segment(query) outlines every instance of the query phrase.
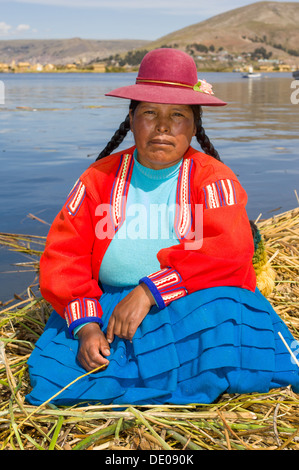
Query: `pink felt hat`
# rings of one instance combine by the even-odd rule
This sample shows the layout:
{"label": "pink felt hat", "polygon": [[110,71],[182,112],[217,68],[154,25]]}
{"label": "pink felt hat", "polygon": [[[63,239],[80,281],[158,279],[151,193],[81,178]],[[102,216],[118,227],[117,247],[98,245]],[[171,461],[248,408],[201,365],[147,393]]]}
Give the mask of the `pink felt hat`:
{"label": "pink felt hat", "polygon": [[168,104],[186,104],[190,105],[195,104],[209,106],[222,106],[227,104],[225,102],[215,97],[212,90],[212,86],[205,81],[198,79],[196,65],[192,57],[180,50],[168,48],[163,48],[150,51],[144,57],[141,63],[135,85],[118,88],[106,94],[108,96],[155,103]]}

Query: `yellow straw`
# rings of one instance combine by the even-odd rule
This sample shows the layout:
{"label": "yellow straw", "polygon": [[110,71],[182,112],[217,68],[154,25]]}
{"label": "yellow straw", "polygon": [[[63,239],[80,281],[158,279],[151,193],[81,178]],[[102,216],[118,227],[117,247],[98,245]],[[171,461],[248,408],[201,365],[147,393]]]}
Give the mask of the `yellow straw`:
{"label": "yellow straw", "polygon": [[96,372],[104,367],[106,367],[106,364],[104,364],[78,377],[63,388],[58,392],[51,397],[46,401],[40,405],[25,418],[17,427],[18,428],[24,424],[30,417],[44,406],[46,405],[64,391],[72,385],[81,379],[91,374]]}

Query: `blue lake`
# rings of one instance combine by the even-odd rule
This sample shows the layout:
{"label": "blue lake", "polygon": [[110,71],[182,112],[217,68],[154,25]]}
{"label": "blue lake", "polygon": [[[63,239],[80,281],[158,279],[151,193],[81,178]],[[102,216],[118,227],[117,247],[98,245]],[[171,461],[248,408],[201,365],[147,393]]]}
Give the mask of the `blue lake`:
{"label": "blue lake", "polygon": [[[27,217],[30,213],[50,224],[63,204],[68,193],[79,176],[95,159],[127,114],[127,101],[104,97],[105,93],[114,88],[133,83],[136,75],[129,74],[1,74],[0,79],[5,85],[5,104],[0,104],[0,161],[1,165],[0,208],[0,232],[46,235],[50,226]],[[239,73],[202,73],[201,77],[212,83],[215,95],[229,103],[225,108],[204,108],[203,123],[207,134],[217,149],[223,161],[236,173],[247,192],[249,199],[247,209],[249,217],[254,220],[261,214],[263,218],[294,208],[298,205],[294,190],[299,190],[299,104],[291,104],[293,78],[290,73],[265,74],[259,79],[243,79]],[[21,293],[32,279],[33,274],[16,273],[13,263],[29,260],[22,255],[9,252],[0,246],[0,300],[9,300],[14,293]],[[125,140],[120,149],[133,145],[131,134]]]}

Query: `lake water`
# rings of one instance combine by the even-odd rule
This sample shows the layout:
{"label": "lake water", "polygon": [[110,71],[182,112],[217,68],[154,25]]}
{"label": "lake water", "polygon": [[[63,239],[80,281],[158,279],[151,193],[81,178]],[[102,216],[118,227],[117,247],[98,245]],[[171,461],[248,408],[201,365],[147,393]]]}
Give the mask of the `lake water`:
{"label": "lake water", "polygon": [[[64,202],[67,194],[79,176],[95,159],[127,114],[127,101],[103,96],[106,92],[119,86],[133,83],[136,75],[128,74],[1,74],[0,78],[5,85],[5,104],[0,105],[0,167],[1,175],[0,198],[0,232],[47,234],[49,226],[28,218],[29,212],[50,224]],[[219,108],[204,108],[203,123],[207,134],[217,149],[222,159],[237,174],[249,197],[247,209],[249,217],[254,220],[262,213],[263,218],[294,208],[298,205],[294,190],[299,193],[299,104],[291,104],[293,78],[290,73],[265,74],[259,79],[243,79],[239,73],[205,73],[200,76],[213,84],[215,95],[228,102],[227,106]],[[29,260],[19,254],[11,253],[0,247],[0,300],[9,300],[14,293],[21,293],[32,279],[33,274],[7,273],[16,269],[12,263]],[[129,135],[119,149],[126,148],[134,143]]]}

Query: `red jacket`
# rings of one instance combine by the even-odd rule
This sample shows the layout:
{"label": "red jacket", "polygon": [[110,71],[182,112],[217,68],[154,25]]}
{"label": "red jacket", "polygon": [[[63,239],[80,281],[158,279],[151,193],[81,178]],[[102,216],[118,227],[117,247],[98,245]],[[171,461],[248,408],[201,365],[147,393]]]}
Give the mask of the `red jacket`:
{"label": "red jacket", "polygon": [[[233,172],[221,162],[190,147],[185,156],[180,171],[177,187],[177,211],[175,221],[175,231],[181,243],[161,250],[156,254],[161,268],[157,273],[150,273],[140,281],[148,285],[160,309],[176,299],[201,289],[218,286],[237,286],[254,291],[256,284],[255,272],[252,263],[254,248],[250,225],[245,208],[247,196]],[[102,292],[98,282],[101,263],[111,240],[125,218],[126,195],[128,194],[134,161],[133,154],[135,147],[109,156],[92,164],[82,175],[70,193],[64,206],[53,222],[48,235],[45,249],[40,262],[40,288],[43,296],[61,316],[66,318],[70,331],[83,322],[94,321],[101,323],[102,310],[99,302]],[[198,237],[202,231],[203,239]]]}

